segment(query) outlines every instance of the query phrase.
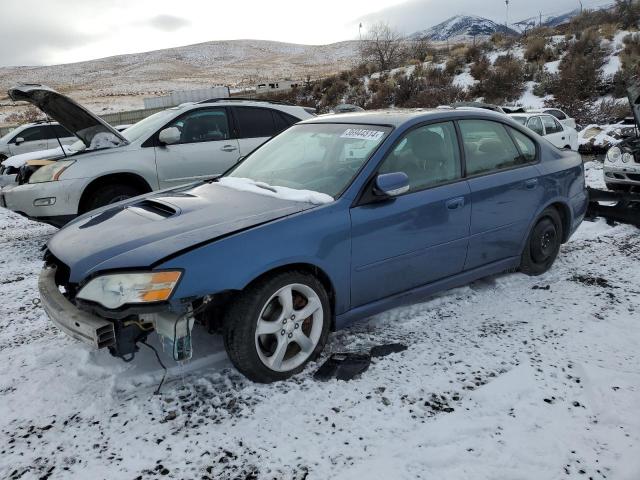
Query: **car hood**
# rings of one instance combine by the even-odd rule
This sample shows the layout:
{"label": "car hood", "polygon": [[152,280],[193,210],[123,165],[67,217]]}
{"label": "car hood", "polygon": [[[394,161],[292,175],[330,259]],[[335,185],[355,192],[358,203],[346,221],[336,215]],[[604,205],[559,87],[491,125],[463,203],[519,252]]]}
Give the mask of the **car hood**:
{"label": "car hood", "polygon": [[25,101],[31,103],[51,118],[55,120],[81,140],[87,147],[92,149],[123,145],[129,143],[119,132],[97,116],[71,99],[46,86],[34,84],[22,84],[9,89],[8,94],[13,101]]}
{"label": "car hood", "polygon": [[628,89],[628,97],[630,104],[635,120],[637,128],[640,128],[640,84],[634,81]]}
{"label": "car hood", "polygon": [[48,244],[49,251],[70,269],[70,282],[77,283],[98,271],[149,267],[169,256],[249,228],[315,207],[314,204],[289,200],[238,190],[213,183],[203,183],[193,186],[184,187],[153,193],[92,212],[73,221],[53,236]]}

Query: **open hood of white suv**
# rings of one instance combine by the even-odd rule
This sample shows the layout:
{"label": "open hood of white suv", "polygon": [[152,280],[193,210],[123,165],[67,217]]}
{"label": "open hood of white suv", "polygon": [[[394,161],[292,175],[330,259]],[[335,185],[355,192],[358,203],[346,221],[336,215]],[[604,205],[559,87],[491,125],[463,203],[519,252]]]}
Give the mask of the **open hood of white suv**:
{"label": "open hood of white suv", "polygon": [[97,116],[71,99],[46,86],[35,84],[21,84],[12,88],[8,92],[9,97],[15,101],[25,101],[34,105],[51,118],[55,120],[84,142],[87,148],[94,149],[124,145],[128,142],[119,132]]}

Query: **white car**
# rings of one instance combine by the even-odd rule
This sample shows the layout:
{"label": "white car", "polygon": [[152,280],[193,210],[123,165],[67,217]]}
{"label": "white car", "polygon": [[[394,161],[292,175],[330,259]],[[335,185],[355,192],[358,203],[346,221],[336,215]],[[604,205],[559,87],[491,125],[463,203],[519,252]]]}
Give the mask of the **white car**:
{"label": "white car", "polygon": [[8,90],[12,99],[30,102],[71,131],[84,143],[85,149],[67,156],[58,156],[55,161],[36,170],[24,184],[4,187],[0,193],[0,205],[29,217],[57,226],[62,226],[76,216],[99,207],[155,190],[181,185],[209,178],[222,173],[271,137],[301,120],[313,117],[312,109],[271,102],[236,99],[214,99],[202,102],[185,104],[151,115],[121,133],[69,98],[41,85],[24,85]]}
{"label": "white car", "polygon": [[575,129],[562,124],[553,116],[549,114],[528,112],[508,115],[512,118],[542,136],[555,146],[561,149],[569,149],[574,151],[578,151],[578,133]]}
{"label": "white car", "polygon": [[37,122],[21,125],[0,138],[0,163],[11,156],[42,150],[59,147],[58,138],[63,145],[69,145],[78,140],[71,133],[57,122]]}
{"label": "white car", "polygon": [[556,108],[543,108],[539,109],[527,110],[527,113],[543,113],[551,115],[558,119],[562,124],[571,128],[576,129],[577,127],[575,119],[570,117],[570,116],[561,110]]}

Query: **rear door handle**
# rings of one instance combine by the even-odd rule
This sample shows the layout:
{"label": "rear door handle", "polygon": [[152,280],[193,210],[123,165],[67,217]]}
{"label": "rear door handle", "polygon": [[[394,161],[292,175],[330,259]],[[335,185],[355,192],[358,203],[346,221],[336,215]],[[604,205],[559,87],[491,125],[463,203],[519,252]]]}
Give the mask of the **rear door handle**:
{"label": "rear door handle", "polygon": [[451,199],[446,202],[446,205],[448,209],[453,210],[464,206],[464,198],[462,197],[456,197],[458,198]]}
{"label": "rear door handle", "polygon": [[538,182],[538,180],[536,179],[531,179],[524,182],[527,189],[533,189],[537,186]]}
{"label": "rear door handle", "polygon": [[223,145],[225,146],[221,147],[221,150],[227,152],[232,152],[237,150],[237,147],[236,147],[232,145]]}

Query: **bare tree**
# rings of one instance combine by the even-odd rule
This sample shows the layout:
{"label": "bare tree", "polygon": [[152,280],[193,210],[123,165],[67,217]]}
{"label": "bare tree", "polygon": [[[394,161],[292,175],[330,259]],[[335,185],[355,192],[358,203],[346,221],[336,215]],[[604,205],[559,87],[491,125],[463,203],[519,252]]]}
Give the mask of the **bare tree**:
{"label": "bare tree", "polygon": [[427,36],[423,36],[414,39],[410,41],[408,46],[409,52],[409,56],[413,59],[418,60],[424,62],[429,55],[433,52],[433,47],[430,41]]}
{"label": "bare tree", "polygon": [[375,63],[380,70],[386,70],[398,66],[405,56],[405,51],[403,37],[396,31],[383,21],[375,24],[368,30],[366,35],[360,45],[360,54],[363,61]]}

